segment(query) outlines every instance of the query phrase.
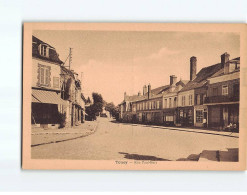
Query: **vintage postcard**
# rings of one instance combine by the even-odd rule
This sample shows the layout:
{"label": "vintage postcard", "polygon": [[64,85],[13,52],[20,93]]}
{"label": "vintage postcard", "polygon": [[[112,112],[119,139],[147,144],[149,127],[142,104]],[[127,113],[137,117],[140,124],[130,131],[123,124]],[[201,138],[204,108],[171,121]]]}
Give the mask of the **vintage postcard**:
{"label": "vintage postcard", "polygon": [[247,84],[247,26],[243,24],[203,24],[127,23],[24,23],[23,38],[23,92],[22,169],[74,169],[97,170],[246,170],[246,118],[247,106],[245,101]]}

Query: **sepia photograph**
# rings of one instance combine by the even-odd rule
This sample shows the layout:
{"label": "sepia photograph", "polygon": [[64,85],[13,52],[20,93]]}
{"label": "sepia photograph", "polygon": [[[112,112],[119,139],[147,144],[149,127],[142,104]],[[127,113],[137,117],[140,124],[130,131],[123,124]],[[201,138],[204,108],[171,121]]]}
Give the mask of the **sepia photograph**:
{"label": "sepia photograph", "polygon": [[0,89],[1,93],[0,140],[0,192],[50,192],[119,193],[136,193],[174,192],[179,193],[204,192],[238,192],[247,191],[247,100],[247,1],[239,0],[209,0],[205,1],[191,0],[135,0],[117,1],[113,0],[67,1],[0,0],[0,24],[1,76]]}
{"label": "sepia photograph", "polygon": [[174,169],[185,170],[189,169],[210,170],[236,170],[245,169],[245,133],[241,127],[240,106],[240,92],[244,91],[240,84],[240,76],[242,68],[242,49],[246,47],[243,41],[246,37],[246,25],[222,24],[127,24],[37,23],[24,23],[23,56],[23,168],[28,169],[114,169],[153,170]]}

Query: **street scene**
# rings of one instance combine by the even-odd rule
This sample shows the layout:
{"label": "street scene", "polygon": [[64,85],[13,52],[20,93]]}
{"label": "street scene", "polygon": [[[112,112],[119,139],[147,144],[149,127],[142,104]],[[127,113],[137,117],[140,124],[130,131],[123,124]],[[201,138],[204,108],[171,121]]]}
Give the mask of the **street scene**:
{"label": "street scene", "polygon": [[240,86],[240,51],[239,34],[235,33],[154,32],[133,32],[57,31],[33,31],[32,42],[32,73],[31,132],[31,159],[105,160],[163,161],[194,161],[239,162],[239,108]]}
{"label": "street scene", "polygon": [[173,160],[182,161],[233,161],[238,161],[238,133],[220,132],[215,132],[203,130],[166,127],[147,125],[120,123],[110,119],[100,117],[95,126],[96,129],[94,133],[88,136],[81,137],[82,134],[77,133],[73,135],[75,139],[69,139],[72,137],[67,137],[63,134],[63,139],[59,143],[59,138],[57,138],[57,142],[52,143],[48,142],[41,145],[33,145],[32,150],[32,158],[49,159],[61,159],[104,160],[136,160],[159,161],[169,161]]}

